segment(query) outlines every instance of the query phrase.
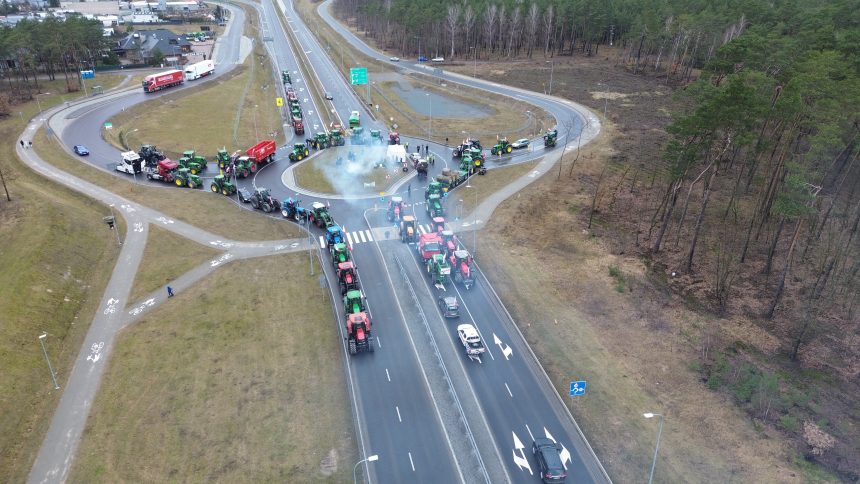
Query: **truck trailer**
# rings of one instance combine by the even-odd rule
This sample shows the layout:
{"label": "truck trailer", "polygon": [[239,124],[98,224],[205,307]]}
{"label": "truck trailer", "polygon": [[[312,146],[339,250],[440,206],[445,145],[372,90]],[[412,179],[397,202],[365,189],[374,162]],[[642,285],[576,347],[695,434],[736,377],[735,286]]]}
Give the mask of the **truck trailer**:
{"label": "truck trailer", "polygon": [[189,81],[198,79],[199,78],[207,76],[213,73],[215,68],[213,60],[205,60],[194,64],[187,65],[184,70],[185,75],[185,79]]}
{"label": "truck trailer", "polygon": [[149,93],[170,87],[182,84],[184,80],[184,75],[182,71],[178,70],[170,70],[159,73],[146,76],[142,82],[144,92]]}

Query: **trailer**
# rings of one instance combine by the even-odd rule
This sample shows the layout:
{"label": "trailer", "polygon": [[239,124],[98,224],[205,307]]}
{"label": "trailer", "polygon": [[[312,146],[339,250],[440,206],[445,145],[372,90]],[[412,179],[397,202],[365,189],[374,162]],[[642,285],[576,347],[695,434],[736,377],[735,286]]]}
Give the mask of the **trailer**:
{"label": "trailer", "polygon": [[189,81],[198,79],[209,75],[213,73],[215,68],[214,63],[211,59],[186,66],[184,70],[185,78]]}
{"label": "trailer", "polygon": [[262,140],[247,150],[246,149],[246,154],[249,158],[252,164],[251,172],[256,172],[261,167],[275,160],[276,146],[276,142],[273,140]]}
{"label": "trailer", "polygon": [[142,82],[144,92],[149,93],[164,89],[170,87],[182,84],[184,80],[184,73],[180,70],[170,70],[159,73],[146,76]]}

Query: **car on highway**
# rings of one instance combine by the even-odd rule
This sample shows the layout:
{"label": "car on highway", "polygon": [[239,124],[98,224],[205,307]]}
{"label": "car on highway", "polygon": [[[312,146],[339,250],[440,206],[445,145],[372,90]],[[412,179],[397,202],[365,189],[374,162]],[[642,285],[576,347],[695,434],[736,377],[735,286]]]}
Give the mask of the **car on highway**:
{"label": "car on highway", "polygon": [[81,145],[74,145],[73,150],[77,155],[82,156],[87,156],[90,154],[88,150],[85,146]]}
{"label": "car on highway", "polygon": [[324,95],[325,99],[328,100],[333,100],[333,95],[329,92],[325,92]]}
{"label": "car on highway", "polygon": [[425,56],[419,56],[418,58],[418,62],[427,62],[428,60],[429,59]]}
{"label": "car on highway", "polygon": [[486,350],[480,336],[475,328],[470,324],[462,324],[457,327],[457,332],[460,342],[464,346],[467,356],[478,356],[484,353]]}
{"label": "car on highway", "polygon": [[533,440],[532,450],[538,463],[541,478],[543,483],[563,483],[567,475],[566,470],[560,456],[561,446],[551,439],[544,437],[540,437]]}
{"label": "car on highway", "polygon": [[439,63],[445,62],[443,57],[436,57],[432,59],[432,62]]}
{"label": "car on highway", "polygon": [[530,139],[519,139],[512,143],[511,144],[512,148],[517,149],[522,149],[528,147],[530,143]]}
{"label": "car on highway", "polygon": [[456,297],[452,296],[440,296],[438,299],[438,303],[440,310],[445,318],[459,318],[459,305]]}
{"label": "car on highway", "polygon": [[390,61],[395,62],[399,62],[400,60],[400,58],[395,56],[393,56],[389,58]]}

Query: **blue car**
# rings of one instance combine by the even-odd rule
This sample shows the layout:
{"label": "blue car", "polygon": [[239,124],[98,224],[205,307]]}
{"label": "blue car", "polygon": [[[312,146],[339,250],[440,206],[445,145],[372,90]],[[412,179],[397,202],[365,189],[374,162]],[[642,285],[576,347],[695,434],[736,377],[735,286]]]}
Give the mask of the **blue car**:
{"label": "blue car", "polygon": [[81,145],[76,145],[73,147],[73,151],[78,155],[82,156],[86,156],[90,154],[88,150],[85,146]]}
{"label": "blue car", "polygon": [[418,58],[418,62],[427,62],[428,60],[429,59],[425,56],[419,56]]}

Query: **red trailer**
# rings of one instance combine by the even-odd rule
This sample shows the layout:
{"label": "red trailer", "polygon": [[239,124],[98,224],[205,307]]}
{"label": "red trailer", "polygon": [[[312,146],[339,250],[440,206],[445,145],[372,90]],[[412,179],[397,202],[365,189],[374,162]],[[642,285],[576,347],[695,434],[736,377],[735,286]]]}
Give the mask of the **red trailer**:
{"label": "red trailer", "polygon": [[275,160],[276,144],[275,140],[263,140],[253,146],[246,151],[246,155],[251,158],[251,162],[257,165],[257,169],[261,166],[265,165]]}
{"label": "red trailer", "polygon": [[294,131],[296,135],[300,135],[304,134],[304,127],[302,118],[293,116],[292,120],[293,122]]}
{"label": "red trailer", "polygon": [[182,70],[170,70],[159,73],[146,76],[142,83],[144,92],[149,93],[157,91],[166,88],[182,84],[184,80],[184,75]]}

